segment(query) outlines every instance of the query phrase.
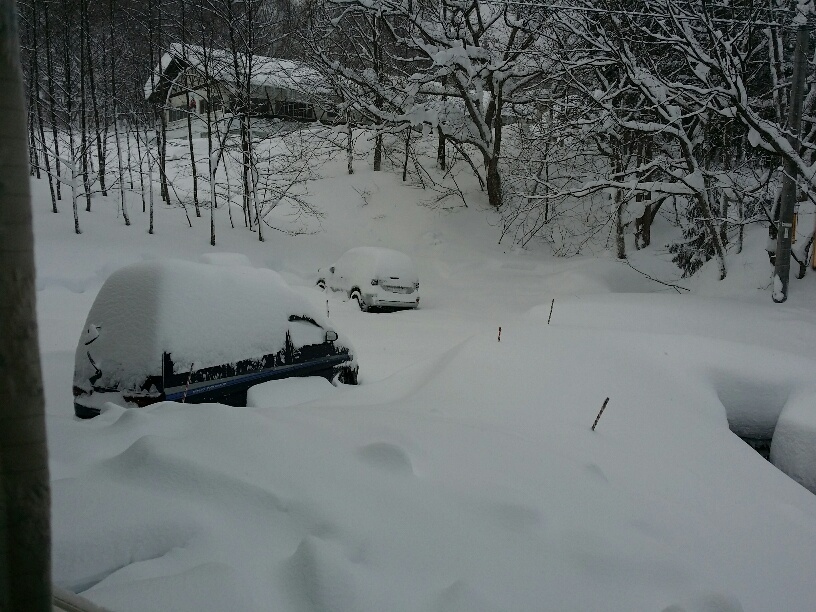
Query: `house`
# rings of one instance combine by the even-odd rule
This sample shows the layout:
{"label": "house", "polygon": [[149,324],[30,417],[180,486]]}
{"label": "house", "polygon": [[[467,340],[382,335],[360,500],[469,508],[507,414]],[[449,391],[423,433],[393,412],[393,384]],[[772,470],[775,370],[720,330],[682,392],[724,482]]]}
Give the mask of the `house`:
{"label": "house", "polygon": [[206,119],[209,106],[210,118],[216,121],[232,114],[246,96],[248,73],[249,115],[256,118],[333,122],[337,119],[332,92],[320,74],[305,63],[293,60],[247,55],[235,55],[228,51],[177,43],[172,43],[144,87],[146,100],[163,107],[170,130],[190,115],[198,121]]}

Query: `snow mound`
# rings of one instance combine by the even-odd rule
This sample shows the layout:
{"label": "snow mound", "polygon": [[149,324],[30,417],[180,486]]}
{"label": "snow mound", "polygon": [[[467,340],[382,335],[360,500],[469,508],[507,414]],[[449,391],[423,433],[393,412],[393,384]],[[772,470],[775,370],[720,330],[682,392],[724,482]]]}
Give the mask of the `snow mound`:
{"label": "snow mound", "polygon": [[207,263],[212,265],[227,266],[240,266],[253,267],[248,257],[242,253],[236,253],[220,252],[218,253],[204,253],[199,256],[199,260],[203,263]]}
{"label": "snow mound", "polygon": [[710,594],[698,595],[685,600],[679,604],[672,605],[664,609],[662,612],[743,612],[744,609],[739,600],[731,596],[719,593],[712,593]]}
{"label": "snow mound", "polygon": [[326,398],[337,391],[328,380],[322,377],[294,377],[270,381],[251,387],[247,393],[247,407],[271,407],[282,408],[294,406]]}
{"label": "snow mound", "polygon": [[816,403],[816,392],[798,394],[789,400],[780,415],[772,441],[770,459],[773,464],[816,495],[816,412],[813,407]]}
{"label": "snow mound", "polygon": [[[55,483],[54,504],[59,510],[54,532],[56,580],[113,609],[220,610],[221,598],[202,604],[198,590],[202,568],[217,568],[213,583],[244,597],[234,609],[379,611],[384,610],[539,610],[544,600],[551,609],[664,610],[713,611],[735,612],[748,600],[755,610],[772,609],[781,598],[794,610],[813,600],[814,588],[808,574],[816,561],[816,532],[808,528],[816,515],[814,497],[766,462],[729,431],[708,363],[694,358],[694,337],[656,343],[652,335],[525,322],[507,325],[501,344],[492,333],[475,335],[431,363],[375,384],[334,392],[307,379],[262,387],[258,394],[263,407],[237,409],[216,405],[158,404],[132,418],[127,412],[98,428],[75,422],[61,434],[61,455],[101,439],[106,453],[73,478]],[[757,559],[786,559],[785,572],[756,572]],[[590,427],[606,396],[612,398],[595,432]],[[734,351],[728,346],[705,358],[716,362]],[[290,391],[310,400],[291,409]],[[580,384],[564,384],[580,366]]]}

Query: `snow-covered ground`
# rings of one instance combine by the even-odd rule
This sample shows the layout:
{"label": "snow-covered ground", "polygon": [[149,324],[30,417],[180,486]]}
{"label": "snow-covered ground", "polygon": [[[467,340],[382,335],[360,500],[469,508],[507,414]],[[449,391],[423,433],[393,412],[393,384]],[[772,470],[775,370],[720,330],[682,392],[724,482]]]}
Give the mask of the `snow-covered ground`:
{"label": "snow-covered ground", "polygon": [[[147,235],[147,215],[131,200],[133,225],[126,228],[116,210],[116,197],[94,199],[94,212],[80,214],[84,234],[75,236],[68,202],[53,215],[45,182],[34,182],[39,324],[46,391],[53,506],[54,582],[113,610],[469,611],[809,611],[816,605],[816,496],[755,453],[728,428],[762,437],[780,428],[771,457],[815,491],[816,453],[816,272],[792,282],[789,303],[773,305],[762,230],[748,234],[745,255],[731,258],[729,278],[718,284],[705,269],[682,294],[609,257],[562,259],[496,244],[498,233],[483,196],[474,192],[467,208],[448,211],[416,204],[429,196],[390,173],[374,173],[362,162],[351,177],[339,159],[320,169],[325,178],[309,186],[311,199],[325,215],[311,234],[295,236],[270,231],[264,244],[244,228],[231,229],[219,210],[217,247],[210,247],[208,213],[189,228],[181,208],[158,207],[155,235]],[[350,337],[358,353],[361,385],[335,388],[320,380],[278,381],[253,389],[247,408],[166,403],[139,410],[113,406],[90,422],[73,417],[71,387],[74,353],[89,308],[105,277],[123,264],[160,257],[244,263],[277,271]],[[314,287],[317,269],[357,245],[387,246],[411,254],[419,269],[423,303],[418,311],[372,314]],[[676,272],[661,257],[657,248],[633,254],[632,265],[668,282]],[[610,401],[594,432],[590,429],[606,397]]]}

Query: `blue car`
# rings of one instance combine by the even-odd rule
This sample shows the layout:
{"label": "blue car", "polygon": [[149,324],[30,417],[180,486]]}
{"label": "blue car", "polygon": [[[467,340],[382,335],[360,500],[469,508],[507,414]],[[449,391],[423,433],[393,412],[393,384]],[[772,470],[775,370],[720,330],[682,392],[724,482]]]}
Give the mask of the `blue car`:
{"label": "blue car", "polygon": [[276,272],[244,266],[219,266],[176,260],[161,260],[132,264],[113,273],[103,285],[90,311],[76,352],[73,387],[75,415],[81,418],[94,418],[108,401],[128,407],[139,407],[162,401],[191,403],[216,402],[232,405],[245,405],[248,388],[261,382],[295,376],[322,376],[336,383],[357,384],[358,368],[351,345],[335,331],[324,314],[312,306],[304,297],[294,292]]}

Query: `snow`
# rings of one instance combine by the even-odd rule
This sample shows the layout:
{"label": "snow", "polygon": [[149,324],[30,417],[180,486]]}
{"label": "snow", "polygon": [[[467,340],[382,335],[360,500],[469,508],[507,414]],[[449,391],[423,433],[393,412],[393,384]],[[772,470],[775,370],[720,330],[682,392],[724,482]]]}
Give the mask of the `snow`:
{"label": "snow", "polygon": [[222,252],[220,253],[205,253],[200,255],[199,259],[201,262],[219,266],[242,266],[253,267],[248,257],[241,253],[232,253]]}
{"label": "snow", "polygon": [[812,15],[816,10],[814,10],[813,0],[798,0],[796,10],[796,14],[791,22],[797,26],[807,26],[807,19],[808,15]]}
{"label": "snow", "polygon": [[785,297],[784,286],[782,280],[779,276],[775,274],[773,278],[773,299],[778,302],[784,301]]}
{"label": "snow", "polygon": [[[294,60],[268,57],[255,55],[247,57],[239,57],[239,70],[243,75],[249,67],[251,71],[250,79],[252,85],[256,87],[288,90],[308,94],[325,94],[330,93],[324,80],[316,70],[304,63]],[[193,69],[213,75],[217,79],[227,84],[236,81],[234,56],[225,50],[204,48],[195,45],[171,43],[153,72],[155,85],[175,57],[189,64]],[[145,98],[149,97],[153,91],[154,85],[149,79],[144,86]]]}
{"label": "snow", "polygon": [[248,392],[247,405],[252,407],[285,408],[307,403],[326,398],[334,393],[338,392],[327,379],[320,377],[299,377],[271,381],[254,386]]}
{"label": "snow", "polygon": [[[209,214],[189,226],[179,207],[157,206],[154,235],[146,234],[147,216],[133,198],[131,228],[117,214],[117,195],[94,198],[94,212],[82,214],[83,235],[74,235],[68,205],[53,215],[45,182],[33,181],[38,303],[52,486],[53,577],[56,584],[113,610],[302,610],[373,611],[594,610],[731,611],[810,610],[816,600],[816,497],[812,492],[816,424],[810,414],[816,392],[816,275],[791,280],[787,303],[775,305],[762,228],[748,228],[743,256],[730,255],[727,281],[715,282],[716,269],[707,268],[684,282],[657,248],[631,252],[631,266],[691,291],[678,292],[605,255],[556,260],[542,250],[510,251],[496,244],[497,220],[477,186],[459,175],[469,205],[452,211],[417,205],[430,197],[388,172],[372,173],[362,159],[350,177],[341,156],[322,167],[308,194],[325,215],[316,231],[298,236],[277,232],[262,243],[244,227],[230,229],[225,209],[217,211],[218,247],[209,246]],[[75,347],[92,304],[110,274],[130,263],[154,276],[130,314],[182,326],[179,350],[198,361],[204,342],[227,352],[234,330],[248,340],[268,332],[258,295],[269,289],[309,303],[315,312],[352,338],[360,368],[360,386],[333,386],[322,380],[288,378],[251,389],[248,407],[163,403],[136,410],[112,404],[99,417],[83,422],[73,416],[71,385]],[[359,244],[398,249],[413,258],[422,280],[422,309],[371,315],[338,296],[314,288],[314,271]],[[752,451],[731,429],[763,433],[774,429],[773,458],[791,477]],[[165,279],[191,286],[196,298],[177,302],[161,286]],[[151,300],[168,304],[181,320],[150,315]],[[610,401],[594,432],[590,429],[606,396]],[[131,338],[119,351],[136,351],[143,339]],[[661,220],[653,228],[653,244],[660,244]]]}
{"label": "snow", "polygon": [[369,284],[372,279],[386,279],[394,277],[398,277],[402,282],[412,284],[419,281],[414,263],[409,256],[396,250],[379,247],[355,247],[342,255],[334,265],[336,272],[349,278],[352,283],[360,283]]}
{"label": "snow", "polygon": [[777,423],[771,448],[771,461],[795,480],[810,490],[816,492],[816,421],[816,413],[813,408],[816,396],[812,392],[794,394],[785,405]]}

